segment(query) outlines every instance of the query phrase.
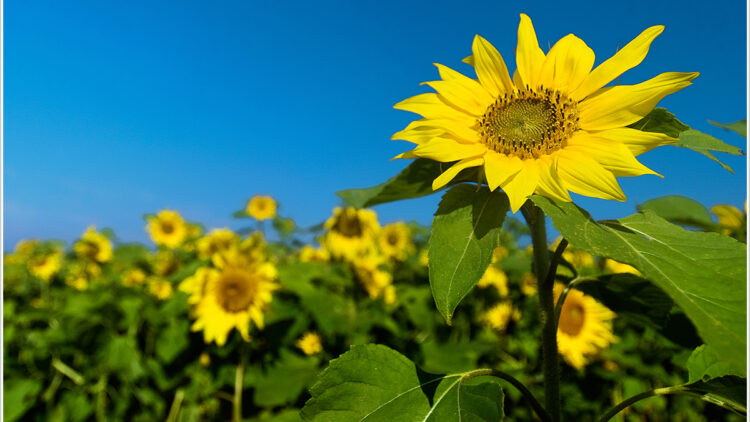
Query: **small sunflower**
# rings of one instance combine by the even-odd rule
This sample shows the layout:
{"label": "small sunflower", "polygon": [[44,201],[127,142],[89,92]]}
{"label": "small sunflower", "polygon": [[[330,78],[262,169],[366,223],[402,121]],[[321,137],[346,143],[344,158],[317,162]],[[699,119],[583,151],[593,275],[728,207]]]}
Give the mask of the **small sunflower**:
{"label": "small sunflower", "polygon": [[246,213],[259,221],[261,221],[274,218],[276,216],[277,204],[273,197],[257,195],[249,200],[246,207]]}
{"label": "small sunflower", "polygon": [[109,239],[101,233],[97,232],[94,226],[87,227],[87,229],[79,240],[74,245],[74,250],[79,257],[86,258],[101,263],[109,262],[113,256],[113,252],[112,245]]}
{"label": "small sunflower", "polygon": [[378,238],[378,244],[381,252],[388,257],[401,261],[405,260],[410,254],[414,253],[415,248],[411,238],[411,230],[403,221],[385,225],[379,233]]}
{"label": "small sunflower", "polygon": [[644,59],[651,43],[663,30],[663,26],[651,26],[610,58],[593,69],[595,54],[582,40],[571,34],[562,38],[545,54],[539,46],[531,20],[521,13],[516,54],[517,69],[511,76],[501,55],[488,41],[477,35],[472,44],[473,55],[465,60],[473,65],[478,79],[473,79],[442,65],[436,64],[442,80],[425,83],[438,92],[421,94],[396,104],[395,108],[420,114],[424,118],[413,122],[391,138],[416,143],[416,148],[395,158],[425,158],[453,164],[432,182],[432,188],[436,190],[446,185],[464,169],[480,166],[491,191],[501,187],[509,197],[512,210],[516,212],[533,193],[570,202],[569,191],[587,196],[622,201],[626,199],[615,177],[657,174],[637,161],[635,157],[658,146],[677,141],[667,135],[645,132],[627,127],[647,115],[662,98],[689,85],[698,73],[667,72],[636,85],[605,86]]}
{"label": "small sunflower", "polygon": [[62,252],[58,250],[54,250],[49,252],[35,255],[30,258],[27,263],[27,268],[31,274],[43,280],[48,281],[61,269],[62,263]]}
{"label": "small sunflower", "polygon": [[497,331],[502,332],[506,329],[508,324],[513,316],[514,312],[511,302],[504,301],[506,302],[501,302],[495,305],[484,313],[481,318],[489,327]]}
{"label": "small sunflower", "polygon": [[230,249],[238,244],[240,240],[239,235],[227,228],[213,230],[205,236],[201,237],[197,242],[198,256],[202,259],[210,259],[216,254]]}
{"label": "small sunflower", "polygon": [[181,215],[175,211],[171,210],[162,210],[154,217],[149,217],[146,229],[149,233],[154,243],[160,246],[165,246],[169,248],[176,248],[184,242],[188,235],[188,227]]}
{"label": "small sunflower", "polygon": [[330,259],[330,255],[327,250],[320,248],[315,248],[309,245],[304,245],[301,249],[299,255],[299,260],[306,263],[313,262],[328,262]]}
{"label": "small sunflower", "polygon": [[527,273],[521,278],[520,289],[522,293],[527,296],[532,296],[536,294],[538,289],[536,276],[532,273]]}
{"label": "small sunflower", "polygon": [[151,277],[147,280],[148,292],[160,300],[166,300],[170,298],[173,293],[173,289],[172,284],[168,281],[158,277]]}
{"label": "small sunflower", "polygon": [[728,235],[738,231],[746,226],[746,215],[739,209],[731,205],[723,204],[712,206],[711,211],[718,217],[718,224],[721,228],[721,232]]}
{"label": "small sunflower", "polygon": [[509,292],[507,283],[508,279],[505,272],[493,265],[490,265],[485,272],[477,284],[478,287],[483,288],[494,286],[497,290],[500,297],[504,297],[508,296]]}
{"label": "small sunflower", "polygon": [[322,345],[320,337],[317,333],[311,332],[307,332],[299,339],[294,344],[306,355],[310,356],[322,352]]}
{"label": "small sunflower", "polygon": [[358,255],[372,248],[377,234],[380,229],[376,213],[371,210],[363,209],[359,210],[351,207],[345,208],[335,207],[333,214],[324,225],[328,231],[320,242],[334,257],[352,260]]}
{"label": "small sunflower", "polygon": [[276,271],[273,265],[267,263],[258,266],[245,268],[226,267],[219,271],[210,273],[205,285],[203,295],[200,301],[196,304],[195,311],[196,320],[192,326],[193,331],[203,330],[204,340],[207,344],[213,341],[220,346],[225,344],[230,331],[236,327],[245,341],[250,341],[249,330],[251,320],[257,328],[262,329],[264,324],[263,313],[265,309],[272,300],[272,292],[279,287],[274,281],[276,277]]}
{"label": "small sunflower", "polygon": [[[616,316],[613,312],[590,297],[577,290],[570,290],[561,309],[557,334],[558,348],[559,352],[567,363],[579,370],[583,369],[590,357],[597,354],[617,340],[612,331],[612,321]],[[564,288],[563,284],[557,283],[554,288],[556,301]]]}
{"label": "small sunflower", "polygon": [[127,287],[132,287],[143,284],[146,279],[146,273],[139,268],[135,268],[127,271],[122,274],[122,284]]}
{"label": "small sunflower", "polygon": [[354,271],[361,284],[367,292],[370,298],[375,298],[385,295],[387,287],[392,285],[393,277],[391,273],[384,269],[386,262],[383,256],[373,253],[369,253],[357,257],[353,262]]}

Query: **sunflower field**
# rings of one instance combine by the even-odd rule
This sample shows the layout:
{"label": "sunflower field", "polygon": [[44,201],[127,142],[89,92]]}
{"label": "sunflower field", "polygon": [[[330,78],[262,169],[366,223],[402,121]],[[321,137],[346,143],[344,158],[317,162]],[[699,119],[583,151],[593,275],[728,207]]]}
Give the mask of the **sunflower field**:
{"label": "sunflower field", "polygon": [[[167,208],[143,217],[152,245],[122,242],[112,230],[90,226],[72,244],[36,239],[22,241],[3,257],[3,300],[4,420],[57,421],[436,421],[738,421],[746,419],[747,211],[724,204],[705,205],[681,195],[649,199],[617,220],[598,221],[572,201],[570,193],[621,201],[625,198],[615,177],[657,174],[634,158],[658,146],[688,148],[719,162],[714,153],[743,154],[739,149],[687,126],[656,103],[690,84],[699,74],[669,72],[637,85],[604,86],[641,61],[663,27],[650,27],[593,71],[593,53],[575,36],[564,37],[545,54],[538,45],[530,18],[521,14],[515,73],[509,72],[499,52],[479,35],[466,62],[475,67],[476,79],[438,64],[440,80],[426,83],[437,92],[421,94],[396,104],[396,108],[423,116],[392,137],[414,143],[414,148],[396,157],[412,160],[399,174],[375,187],[338,191],[341,202],[326,221],[312,227],[299,227],[271,196],[255,196],[232,215],[243,223],[243,229],[211,228]],[[408,222],[381,223],[373,206],[438,193],[442,196],[431,227]],[[746,121],[720,125],[729,136],[746,135]],[[560,235],[555,239],[547,233],[550,224]]]}

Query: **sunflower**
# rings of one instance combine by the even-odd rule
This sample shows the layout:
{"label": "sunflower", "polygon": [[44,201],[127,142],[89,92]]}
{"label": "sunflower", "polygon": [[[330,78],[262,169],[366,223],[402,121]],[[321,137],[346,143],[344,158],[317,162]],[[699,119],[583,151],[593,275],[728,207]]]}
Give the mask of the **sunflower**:
{"label": "sunflower", "polygon": [[309,245],[304,245],[300,250],[299,256],[299,260],[306,263],[313,262],[328,262],[330,259],[330,255],[327,250],[320,248],[315,248]]}
{"label": "sunflower", "polygon": [[514,312],[511,302],[504,301],[497,304],[484,313],[481,318],[489,327],[502,333],[506,329],[508,324],[513,316]]}
{"label": "sunflower", "polygon": [[527,296],[532,296],[536,294],[538,289],[537,284],[537,280],[536,276],[532,273],[527,273],[521,278],[520,285],[520,289],[522,293]]}
{"label": "sunflower", "polygon": [[27,268],[31,274],[45,281],[49,281],[55,273],[56,274],[61,268],[62,264],[62,252],[58,250],[54,250],[49,252],[32,256],[27,263]]}
{"label": "sunflower", "polygon": [[274,218],[276,215],[277,205],[275,200],[271,197],[258,195],[249,200],[246,207],[246,213],[259,221],[261,221]]}
{"label": "sunflower", "polygon": [[148,292],[160,300],[166,300],[170,298],[173,293],[173,289],[172,284],[168,281],[164,279],[157,277],[150,277],[147,282]]}
{"label": "sunflower", "polygon": [[421,114],[424,118],[413,122],[391,138],[418,144],[413,150],[400,154],[396,158],[426,158],[442,162],[456,162],[433,181],[432,188],[436,190],[446,185],[464,169],[481,166],[490,190],[502,188],[509,197],[512,210],[516,212],[533,193],[570,202],[569,191],[587,196],[624,201],[625,197],[615,177],[657,174],[637,161],[634,156],[677,140],[663,134],[646,132],[626,127],[647,115],[662,98],[689,85],[698,73],[667,72],[636,85],[605,86],[627,70],[639,64],[647,54],[650,44],[663,30],[663,26],[652,26],[593,70],[594,53],[582,40],[571,34],[562,38],[545,54],[539,47],[534,29],[528,16],[521,14],[516,55],[517,69],[511,78],[503,58],[489,42],[477,35],[472,44],[473,55],[466,59],[474,68],[478,79],[473,79],[437,63],[441,80],[425,83],[438,92],[421,94],[396,104],[395,108]]}
{"label": "sunflower", "polygon": [[354,272],[369,296],[374,299],[381,296],[385,299],[392,299],[391,304],[395,300],[395,296],[391,298],[385,297],[385,293],[392,294],[396,291],[387,292],[386,289],[392,285],[393,277],[391,273],[384,269],[386,262],[384,257],[375,253],[368,253],[357,256],[353,262]]}
{"label": "sunflower", "polygon": [[364,253],[373,246],[376,234],[380,229],[376,213],[371,210],[363,209],[359,210],[351,207],[345,208],[335,207],[333,214],[324,225],[328,231],[320,242],[334,257],[352,260],[359,254]]}
{"label": "sunflower", "polygon": [[192,326],[193,331],[203,330],[204,340],[207,344],[213,341],[220,346],[225,344],[229,333],[233,328],[237,329],[245,341],[250,341],[249,330],[251,321],[261,330],[264,324],[263,312],[272,299],[272,292],[279,287],[274,281],[276,277],[276,271],[273,265],[266,263],[257,266],[240,268],[236,267],[226,267],[219,271],[210,272],[205,283],[203,294],[195,309],[196,320]]}
{"label": "sunflower", "polygon": [[97,232],[94,226],[87,227],[87,229],[79,240],[74,245],[74,250],[78,256],[102,263],[108,262],[112,259],[113,255],[112,245],[109,239],[101,233]]}
{"label": "sunflower", "polygon": [[[597,354],[616,340],[612,330],[612,321],[616,316],[613,312],[590,297],[577,290],[570,290],[560,311],[557,339],[559,352],[567,363],[579,370],[583,369],[590,357]],[[556,283],[554,290],[556,301],[564,288],[564,284]]]}
{"label": "sunflower", "polygon": [[162,210],[154,217],[149,217],[146,229],[149,233],[154,243],[160,246],[165,246],[169,248],[175,248],[181,245],[188,236],[188,227],[183,218],[176,211],[168,210]]}
{"label": "sunflower", "polygon": [[188,304],[197,304],[203,297],[208,280],[219,275],[219,272],[215,269],[207,267],[199,267],[193,275],[187,278],[181,282],[178,288],[179,290],[188,294]]}
{"label": "sunflower", "polygon": [[388,257],[401,261],[405,260],[410,254],[414,253],[415,248],[411,238],[411,230],[403,221],[385,225],[379,233],[378,238],[378,244],[382,253]]}
{"label": "sunflower", "polygon": [[477,284],[478,287],[483,288],[494,286],[497,290],[500,297],[504,297],[508,296],[507,276],[505,272],[493,265],[490,265],[485,271],[482,277]]}
{"label": "sunflower", "polygon": [[230,249],[238,244],[240,239],[239,236],[228,228],[224,228],[213,230],[205,236],[197,240],[198,257],[202,259],[209,259],[213,257],[213,255]]}
{"label": "sunflower", "polygon": [[146,278],[146,273],[142,269],[138,268],[134,268],[127,271],[122,274],[122,284],[127,287],[132,287],[143,284]]}
{"label": "sunflower", "polygon": [[313,355],[318,353],[322,351],[322,346],[320,337],[317,333],[311,332],[307,332],[299,339],[294,344],[306,355]]}
{"label": "sunflower", "polygon": [[745,226],[746,215],[739,209],[733,206],[725,204],[720,204],[712,207],[711,210],[718,218],[718,224],[721,228],[721,232],[724,234],[730,234],[739,230]]}

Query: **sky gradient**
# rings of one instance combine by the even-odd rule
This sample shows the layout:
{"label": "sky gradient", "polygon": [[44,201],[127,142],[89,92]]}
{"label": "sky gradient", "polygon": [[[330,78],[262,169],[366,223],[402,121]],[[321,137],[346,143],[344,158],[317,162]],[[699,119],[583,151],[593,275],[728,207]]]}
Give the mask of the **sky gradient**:
{"label": "sky gradient", "polygon": [[[637,83],[666,71],[701,72],[694,84],[660,102],[686,124],[746,150],[744,138],[707,124],[707,119],[729,123],[746,117],[746,13],[744,1],[658,2],[537,2],[528,6],[479,1],[466,8],[455,2],[138,2],[5,2],[4,43],[4,245],[7,250],[24,238],[75,240],[90,224],[114,229],[120,240],[149,243],[141,215],[169,208],[209,228],[244,225],[230,218],[254,194],[272,194],[281,204],[280,213],[306,226],[323,222],[340,202],[334,191],[377,184],[399,172],[408,162],[390,158],[411,148],[408,143],[389,138],[417,116],[391,108],[397,101],[430,90],[419,82],[437,79],[435,61],[472,75],[471,68],[459,61],[471,53],[472,36],[479,33],[495,45],[513,70],[519,12],[530,15],[543,51],[569,32],[578,35],[595,51],[598,65],[650,25],[666,25],[641,65],[623,74],[620,84]],[[638,157],[645,165],[664,175],[618,179],[629,200],[625,203],[572,196],[597,219],[623,217],[634,212],[636,203],[667,194],[687,195],[708,206],[723,202],[742,207],[746,194],[746,157],[719,156],[736,171],[732,174],[696,152],[665,146]],[[429,224],[440,197],[432,197],[377,206],[382,223],[403,219]]]}

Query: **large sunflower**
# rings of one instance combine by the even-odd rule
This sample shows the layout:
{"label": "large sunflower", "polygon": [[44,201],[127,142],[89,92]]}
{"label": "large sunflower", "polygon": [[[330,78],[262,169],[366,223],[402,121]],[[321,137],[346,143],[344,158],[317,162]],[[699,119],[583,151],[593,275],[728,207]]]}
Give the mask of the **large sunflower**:
{"label": "large sunflower", "polygon": [[626,199],[615,177],[657,174],[637,161],[635,156],[676,140],[663,134],[640,131],[626,127],[647,115],[662,98],[689,85],[698,73],[667,72],[635,85],[604,86],[644,59],[651,43],[663,30],[663,26],[652,26],[594,69],[594,53],[582,40],[571,34],[562,38],[546,54],[540,49],[530,18],[521,13],[516,54],[517,69],[511,78],[503,58],[489,42],[477,35],[472,44],[473,55],[465,60],[474,66],[478,79],[471,78],[437,63],[441,80],[425,83],[438,92],[421,94],[398,103],[393,107],[419,114],[425,118],[413,122],[392,137],[418,144],[414,150],[401,154],[396,158],[426,158],[442,162],[456,162],[432,182],[433,189],[441,189],[465,168],[482,167],[490,189],[502,188],[508,195],[514,213],[534,193],[570,202],[569,191],[588,196],[622,201]]}
{"label": "large sunflower", "polygon": [[[560,311],[557,335],[558,347],[559,352],[567,363],[579,370],[585,366],[589,358],[610,345],[616,339],[612,331],[612,321],[616,316],[612,311],[592,298],[577,290],[570,290]],[[559,282],[554,287],[554,294],[557,301],[565,286]]]}

